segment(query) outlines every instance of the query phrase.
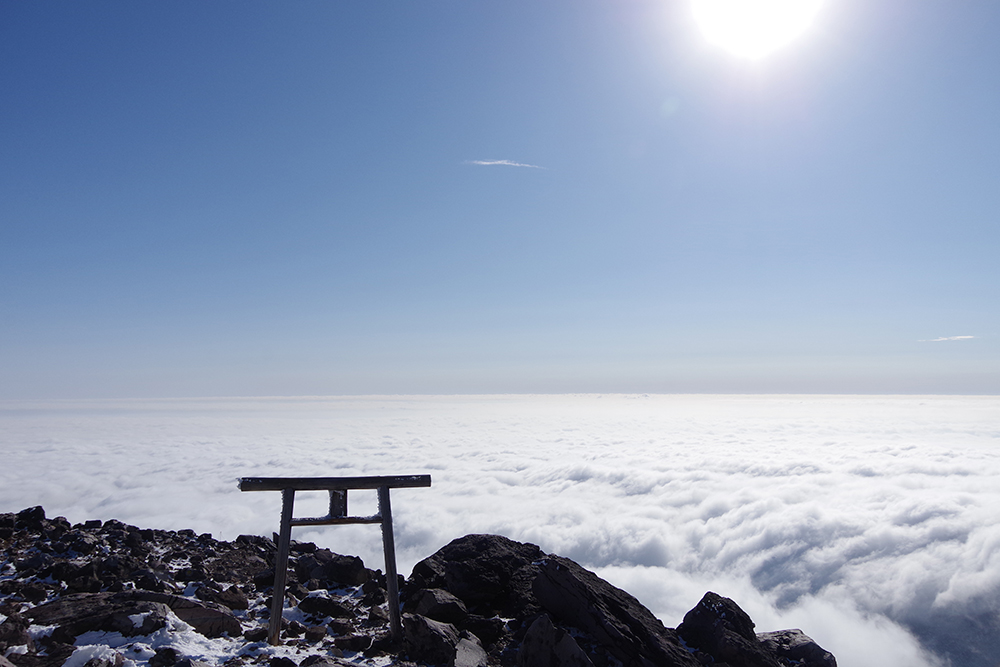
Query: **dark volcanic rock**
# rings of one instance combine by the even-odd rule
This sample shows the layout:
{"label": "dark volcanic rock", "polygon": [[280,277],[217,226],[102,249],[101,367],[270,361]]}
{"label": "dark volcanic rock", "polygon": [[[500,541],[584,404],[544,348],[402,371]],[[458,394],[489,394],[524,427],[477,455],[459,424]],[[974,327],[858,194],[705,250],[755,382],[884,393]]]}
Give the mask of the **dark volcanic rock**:
{"label": "dark volcanic rock", "polygon": [[30,621],[26,618],[18,614],[12,614],[6,618],[4,622],[0,624],[0,656],[5,648],[12,646],[26,645],[30,650],[34,650],[34,640],[28,632]]}
{"label": "dark volcanic rock", "polygon": [[340,649],[352,651],[364,651],[370,648],[373,641],[373,637],[366,635],[349,635],[347,636],[337,637],[333,640],[334,646]]}
{"label": "dark volcanic rock", "polygon": [[242,636],[242,627],[239,622],[228,609],[210,602],[199,602],[185,597],[142,591],[127,591],[115,595],[123,599],[142,600],[162,603],[169,607],[180,619],[193,626],[196,631],[210,638],[217,637],[227,634],[231,637]]}
{"label": "dark volcanic rock", "polygon": [[16,514],[14,527],[17,529],[38,530],[42,529],[42,522],[46,519],[44,510],[40,505],[22,510]]}
{"label": "dark volcanic rock", "polygon": [[13,653],[7,658],[17,667],[60,667],[73,653],[76,647],[72,645],[55,642],[51,642],[46,645],[44,655],[33,653],[21,654]]}
{"label": "dark volcanic rock", "polygon": [[253,643],[266,641],[268,636],[268,627],[260,626],[245,631],[244,638],[249,642]]}
{"label": "dark volcanic rock", "polygon": [[198,599],[219,604],[233,610],[245,610],[249,608],[249,600],[239,589],[234,586],[224,589],[215,585],[205,585],[198,588],[195,594]]}
{"label": "dark volcanic rock", "polygon": [[717,628],[722,627],[748,640],[757,639],[754,630],[755,625],[748,615],[732,600],[711,592],[707,592],[697,606],[688,612],[678,630],[688,643],[700,645],[709,643],[717,632]]}
{"label": "dark volcanic rock", "polygon": [[15,561],[14,565],[19,574],[24,575],[40,574],[49,571],[53,568],[55,561],[53,557],[48,554],[35,552],[26,557]]}
{"label": "dark volcanic rock", "polygon": [[707,592],[695,608],[687,613],[677,631],[689,646],[709,655],[717,662],[722,662],[738,667],[781,667],[776,655],[757,639],[752,620],[735,602],[712,592]]}
{"label": "dark volcanic rock", "polygon": [[[28,610],[24,615],[36,624],[59,626],[53,635],[69,644],[80,634],[91,631],[118,632],[127,637],[148,634],[165,626],[168,611],[172,611],[206,637],[217,637],[227,632],[231,636],[242,635],[242,628],[238,620],[220,608],[213,608],[187,598],[146,591],[130,591],[120,593],[99,593],[66,595],[55,601]],[[130,618],[138,615],[144,616],[139,626]]]}
{"label": "dark volcanic rock", "polygon": [[258,591],[264,591],[274,586],[275,572],[274,568],[270,568],[265,570],[262,570],[253,575],[252,580],[255,587]]}
{"label": "dark volcanic rock", "polygon": [[[751,618],[733,601],[710,592],[685,618],[683,633],[666,627],[633,597],[567,558],[545,554],[534,545],[520,544],[499,536],[472,535],[457,539],[417,565],[406,584],[404,609],[421,614],[408,617],[408,642],[422,659],[444,661],[455,636],[448,628],[472,633],[485,641],[495,659],[508,666],[516,661],[520,667],[610,666],[620,663],[624,667],[696,667],[707,662],[734,667],[777,667],[829,655],[807,637],[778,632],[767,642],[758,641]],[[442,613],[450,598],[449,593],[475,612],[464,616],[455,609]],[[833,667],[819,661],[815,667]],[[501,617],[515,618],[506,624]]]}
{"label": "dark volcanic rock", "polygon": [[532,624],[525,635],[518,652],[517,661],[518,667],[593,667],[593,663],[569,633],[554,626],[548,614],[542,614]]}
{"label": "dark volcanic rock", "polygon": [[[215,582],[221,583],[244,584],[253,580],[254,576],[266,568],[269,562],[264,557],[273,555],[273,545],[271,551],[256,542],[238,540],[234,544],[235,548],[220,554],[203,564],[204,569]],[[270,578],[273,583],[273,570]],[[268,539],[265,544],[271,544]]]}
{"label": "dark volcanic rock", "polygon": [[303,612],[315,616],[323,617],[346,618],[353,618],[354,614],[352,610],[340,601],[328,597],[311,595],[302,599],[297,606]]}
{"label": "dark volcanic rock", "polygon": [[415,613],[443,622],[454,623],[462,623],[468,616],[468,611],[462,601],[447,591],[440,589],[424,589],[414,596],[414,609]]}
{"label": "dark volcanic rock", "polygon": [[[413,660],[450,667],[686,667],[711,663],[733,667],[836,667],[835,659],[797,629],[755,635],[752,620],[732,601],[710,592],[685,618],[680,633],[665,627],[632,597],[569,559],[543,553],[538,547],[493,535],[471,535],[455,540],[416,566],[410,579],[402,584],[404,640],[401,644],[389,637],[384,574],[366,569],[360,559],[297,542],[292,544],[286,599],[299,608],[280,620],[284,640],[303,656],[302,666],[342,667],[342,653],[362,651],[367,658],[390,655],[390,664],[411,665],[398,657],[402,650]],[[15,513],[0,513],[0,655],[8,655],[0,667],[61,667],[74,650],[73,642],[85,632],[110,633],[118,652],[83,667],[117,667],[125,659],[148,660],[149,667],[204,667],[162,644],[173,614],[207,637],[231,637],[229,667],[263,667],[272,657],[266,651],[246,650],[246,644],[266,641],[276,549],[271,539],[245,535],[230,543],[192,532],[142,529],[113,520],[72,525],[63,517],[48,519],[40,506]],[[156,636],[156,654],[149,654],[150,634]],[[53,629],[40,634],[39,626]]]}
{"label": "dark volcanic rock", "polygon": [[296,575],[300,582],[316,580],[326,585],[341,585],[354,586],[361,585],[368,581],[370,575],[360,558],[353,556],[345,556],[333,553],[327,549],[317,549],[309,553],[299,557],[295,567]]}
{"label": "dark volcanic rock", "polygon": [[427,661],[432,663],[444,665],[453,664],[457,645],[460,638],[459,633],[453,625],[433,620],[423,616],[412,614],[404,614],[402,618],[405,651],[411,659]]}
{"label": "dark volcanic rock", "polygon": [[[138,600],[113,600],[114,594],[99,593],[66,595],[55,601],[29,610],[25,615],[37,624],[58,626],[51,636],[57,641],[71,645],[79,635],[93,631],[116,632],[126,637],[148,634],[165,626],[169,608],[161,603]],[[129,616],[142,617],[138,625]]]}
{"label": "dark volcanic rock", "polygon": [[506,631],[507,625],[503,619],[497,616],[487,617],[473,614],[469,614],[461,624],[461,629],[470,632],[480,639],[484,645],[489,646],[493,645],[502,639]]}
{"label": "dark volcanic rock", "polygon": [[141,569],[133,572],[130,577],[136,588],[158,592],[164,592],[176,590],[177,586],[168,573],[149,569]]}
{"label": "dark volcanic rock", "polygon": [[476,637],[467,635],[460,638],[455,649],[455,656],[453,662],[454,667],[487,667],[489,661],[489,657]]}
{"label": "dark volcanic rock", "polygon": [[123,667],[125,660],[124,656],[119,652],[115,651],[109,656],[92,658],[85,663],[83,667]]}
{"label": "dark volcanic rock", "polygon": [[354,663],[332,656],[320,655],[311,655],[303,660],[300,664],[300,667],[355,667]]}
{"label": "dark volcanic rock", "polygon": [[473,611],[482,606],[509,616],[518,616],[530,611],[534,600],[531,590],[531,583],[537,574],[537,567],[533,563],[545,554],[535,545],[519,543],[498,535],[469,535],[454,540],[430,557],[416,564],[408,586],[410,590],[440,588],[448,591],[463,601]]}
{"label": "dark volcanic rock", "polygon": [[833,655],[821,647],[813,640],[797,629],[791,629],[757,634],[757,638],[767,650],[799,667],[837,667],[837,661]]}
{"label": "dark volcanic rock", "polygon": [[173,648],[169,647],[162,647],[155,650],[155,655],[149,659],[149,663],[150,667],[173,667],[178,660],[179,656]]}
{"label": "dark volcanic rock", "polygon": [[543,562],[533,585],[533,590],[540,604],[559,621],[587,632],[601,645],[625,665],[695,667],[700,664],[681,645],[676,632],[668,629],[632,596],[568,559],[550,555]]}
{"label": "dark volcanic rock", "polygon": [[174,667],[212,667],[207,663],[190,657],[186,657],[179,660],[175,663]]}

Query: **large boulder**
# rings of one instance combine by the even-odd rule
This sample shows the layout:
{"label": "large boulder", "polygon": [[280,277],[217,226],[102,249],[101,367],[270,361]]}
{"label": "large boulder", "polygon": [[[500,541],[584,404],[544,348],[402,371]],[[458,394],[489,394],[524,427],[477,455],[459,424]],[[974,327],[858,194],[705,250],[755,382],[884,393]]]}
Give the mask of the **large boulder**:
{"label": "large boulder", "polygon": [[16,515],[14,528],[24,530],[40,530],[46,518],[44,509],[39,505],[19,511]]}
{"label": "large boulder", "polygon": [[183,621],[191,625],[198,632],[209,638],[219,637],[226,633],[231,637],[242,635],[242,626],[229,610],[221,605],[208,602],[201,602],[184,597],[144,591],[127,591],[116,595],[124,599],[145,600],[163,603]]}
{"label": "large boulder", "polygon": [[571,560],[557,556],[547,556],[540,565],[540,571],[533,584],[533,591],[540,605],[562,624],[578,628],[591,636],[596,642],[624,664],[645,667],[698,667],[699,663],[681,644],[675,631],[668,629],[631,595],[615,587]]}
{"label": "large boulder", "polygon": [[452,665],[456,654],[456,649],[460,639],[459,631],[451,624],[444,623],[415,614],[403,614],[402,621],[404,636],[404,648],[407,654],[411,659],[439,665]]}
{"label": "large boulder", "polygon": [[686,614],[677,631],[688,646],[712,657],[715,662],[723,662],[736,667],[781,667],[777,657],[756,638],[753,621],[734,601],[712,592],[707,592],[696,606]]}
{"label": "large boulder", "polygon": [[837,667],[837,662],[835,657],[798,629],[791,629],[757,634],[757,637],[767,650],[799,667]]}
{"label": "large boulder", "polygon": [[306,614],[317,617],[350,618],[354,618],[354,612],[346,605],[343,602],[320,593],[314,593],[302,599],[298,604],[299,610]]}
{"label": "large boulder", "polygon": [[209,582],[196,590],[195,594],[198,599],[208,602],[212,602],[226,607],[232,610],[245,610],[249,608],[249,601],[245,594],[243,593],[235,586],[224,589],[213,582]]}
{"label": "large boulder", "polygon": [[101,593],[65,595],[54,601],[28,610],[24,615],[36,624],[57,626],[54,637],[72,644],[72,639],[88,631],[118,632],[125,636],[147,635],[165,626],[167,614],[172,612],[206,637],[219,637],[226,633],[233,637],[242,635],[242,627],[237,619],[221,606],[172,595],[147,591],[128,591],[117,593]]}
{"label": "large boulder", "polygon": [[30,652],[23,654],[15,652],[9,654],[8,659],[15,667],[61,667],[65,662],[76,650],[75,646],[54,641],[46,642],[44,653],[34,653]]}
{"label": "large boulder", "polygon": [[478,638],[468,633],[460,633],[452,624],[438,621],[418,614],[405,613],[402,618],[404,634],[404,650],[411,659],[449,667],[487,667],[489,659]]}
{"label": "large boulder", "polygon": [[0,625],[0,655],[2,655],[7,648],[13,646],[26,646],[30,651],[35,649],[34,641],[28,630],[31,622],[25,617],[15,613],[7,617]]}
{"label": "large boulder", "polygon": [[295,564],[295,572],[299,581],[304,583],[310,580],[315,580],[326,586],[336,587],[337,585],[352,586],[362,585],[367,582],[370,576],[370,571],[366,569],[361,559],[355,556],[347,556],[334,553],[327,549],[318,549],[310,553],[299,556]]}
{"label": "large boulder", "polygon": [[476,637],[472,636],[464,636],[457,642],[453,663],[453,667],[487,667],[489,663],[489,657]]}
{"label": "large boulder", "polygon": [[518,650],[517,667],[594,667],[593,663],[569,633],[561,628],[556,628],[548,614],[541,614],[531,625],[525,635]]}
{"label": "large boulder", "polygon": [[[79,635],[92,631],[115,632],[127,637],[149,634],[164,627],[170,610],[164,603],[154,601],[116,598],[115,594],[108,593],[80,594],[65,595],[54,601],[28,610],[24,615],[37,625],[56,626],[51,636],[57,641],[71,645]],[[133,619],[140,619],[138,623]]]}
{"label": "large boulder", "polygon": [[530,584],[538,572],[534,562],[545,555],[536,545],[520,543],[498,535],[468,535],[453,541],[428,558],[415,564],[407,591],[438,588],[446,590],[464,602],[470,611],[489,610],[488,617],[497,612],[508,617],[522,615],[527,611],[532,611],[533,597]]}
{"label": "large boulder", "polygon": [[416,613],[439,621],[457,624],[462,623],[468,616],[468,611],[464,603],[454,595],[442,589],[433,588],[420,591],[414,598],[413,606]]}

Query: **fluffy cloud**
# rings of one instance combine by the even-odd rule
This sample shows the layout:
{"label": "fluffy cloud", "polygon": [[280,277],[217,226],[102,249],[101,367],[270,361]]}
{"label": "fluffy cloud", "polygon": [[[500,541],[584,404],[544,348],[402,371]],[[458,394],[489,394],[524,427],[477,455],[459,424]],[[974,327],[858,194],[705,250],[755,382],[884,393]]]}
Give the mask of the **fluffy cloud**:
{"label": "fluffy cloud", "polygon": [[[433,487],[392,492],[401,572],[455,537],[472,532],[497,532],[576,559],[636,595],[671,626],[710,588],[738,600],[758,623],[758,631],[800,626],[849,665],[938,665],[934,652],[966,667],[994,666],[1000,659],[995,640],[1000,579],[1000,450],[1000,397],[638,396],[495,396],[221,400],[6,406],[0,413],[0,442],[6,457],[0,473],[0,512],[37,504],[73,520],[117,518],[143,527],[189,528],[230,539],[241,533],[271,534],[278,524],[280,493],[239,493],[235,483],[240,476],[432,474]],[[379,532],[368,525],[296,529],[296,537],[362,556],[372,567],[381,567]],[[324,514],[326,500],[320,493],[297,496],[296,515]],[[374,493],[356,492],[351,497],[352,513],[375,511]]]}

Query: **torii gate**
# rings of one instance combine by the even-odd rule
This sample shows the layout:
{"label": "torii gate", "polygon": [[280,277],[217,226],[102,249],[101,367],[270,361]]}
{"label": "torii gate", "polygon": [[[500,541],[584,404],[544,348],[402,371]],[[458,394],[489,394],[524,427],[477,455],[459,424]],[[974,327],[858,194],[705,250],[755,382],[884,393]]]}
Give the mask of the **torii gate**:
{"label": "torii gate", "polygon": [[[405,476],[332,477],[279,477],[273,478],[246,477],[239,480],[240,491],[282,491],[282,509],[278,548],[275,565],[275,575],[269,625],[268,640],[271,645],[279,644],[280,623],[282,616],[292,526],[303,526],[381,523],[388,594],[388,606],[391,636],[396,640],[401,639],[402,633],[389,488],[430,487],[431,475],[409,475]],[[327,490],[330,495],[329,515],[313,518],[293,518],[294,495],[296,490],[303,491]],[[352,517],[347,515],[347,492],[351,489],[377,489],[379,510],[377,514],[365,517]]]}

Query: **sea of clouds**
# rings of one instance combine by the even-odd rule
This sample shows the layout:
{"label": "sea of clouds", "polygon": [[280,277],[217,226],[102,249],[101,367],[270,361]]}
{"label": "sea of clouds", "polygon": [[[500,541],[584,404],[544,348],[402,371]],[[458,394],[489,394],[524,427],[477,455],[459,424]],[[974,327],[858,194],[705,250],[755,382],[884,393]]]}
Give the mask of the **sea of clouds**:
{"label": "sea of clouds", "polygon": [[[62,515],[73,521],[115,518],[141,527],[196,530],[229,540],[242,533],[270,534],[278,528],[280,493],[240,493],[236,481],[243,476],[338,476],[430,473],[433,487],[392,492],[395,535],[401,573],[454,538],[469,533],[499,533],[572,558],[635,595],[669,626],[676,626],[707,589],[732,598],[751,614],[759,632],[798,626],[835,654],[843,667],[995,667],[1000,654],[1000,397],[896,396],[514,395],[510,396],[338,397],[0,403],[0,512],[42,504],[49,516]],[[377,526],[296,528],[293,537],[362,556],[369,567],[383,567]],[[327,501],[323,494],[299,494],[296,516],[322,516]],[[351,494],[351,514],[375,512],[374,492]]]}

